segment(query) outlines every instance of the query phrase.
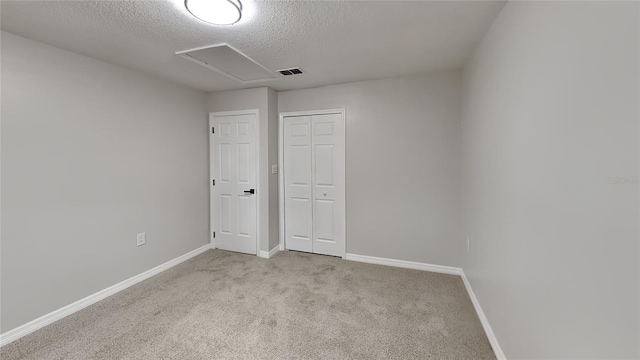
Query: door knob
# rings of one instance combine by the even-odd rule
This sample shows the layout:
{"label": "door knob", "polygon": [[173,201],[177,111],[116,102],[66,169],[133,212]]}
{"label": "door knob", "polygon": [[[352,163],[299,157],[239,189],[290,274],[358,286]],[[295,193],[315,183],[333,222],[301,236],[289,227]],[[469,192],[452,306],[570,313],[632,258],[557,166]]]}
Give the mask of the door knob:
{"label": "door knob", "polygon": [[245,190],[244,193],[246,195],[251,194],[255,194],[255,189],[251,189],[249,190]]}

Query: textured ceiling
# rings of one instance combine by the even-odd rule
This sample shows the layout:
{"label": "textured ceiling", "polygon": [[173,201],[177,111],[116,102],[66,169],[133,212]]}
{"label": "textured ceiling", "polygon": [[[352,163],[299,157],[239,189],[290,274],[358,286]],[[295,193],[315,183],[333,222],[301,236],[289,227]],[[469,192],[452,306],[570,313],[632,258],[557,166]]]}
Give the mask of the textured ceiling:
{"label": "textured ceiling", "polygon": [[295,89],[420,73],[444,71],[461,68],[506,2],[498,1],[243,1],[245,11],[240,22],[231,26],[213,26],[195,19],[184,8],[184,0],[160,1],[1,1],[1,23],[2,30],[117,65],[138,70],[201,90],[210,91],[256,87],[256,84],[244,85],[175,55],[176,51],[223,43],[228,43],[271,70],[301,66],[305,74],[263,83],[277,90]]}

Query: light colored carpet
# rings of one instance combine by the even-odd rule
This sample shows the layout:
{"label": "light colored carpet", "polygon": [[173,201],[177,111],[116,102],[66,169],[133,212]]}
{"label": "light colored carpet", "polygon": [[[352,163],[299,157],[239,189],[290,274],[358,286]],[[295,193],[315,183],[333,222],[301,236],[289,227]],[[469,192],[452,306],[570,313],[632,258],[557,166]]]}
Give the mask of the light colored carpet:
{"label": "light colored carpet", "polygon": [[307,359],[496,359],[459,276],[455,276],[352,262],[330,257],[293,252],[281,253],[268,260],[252,256],[214,250],[210,250],[184,263],[57,322],[2,348],[0,354],[3,360],[22,359]]}

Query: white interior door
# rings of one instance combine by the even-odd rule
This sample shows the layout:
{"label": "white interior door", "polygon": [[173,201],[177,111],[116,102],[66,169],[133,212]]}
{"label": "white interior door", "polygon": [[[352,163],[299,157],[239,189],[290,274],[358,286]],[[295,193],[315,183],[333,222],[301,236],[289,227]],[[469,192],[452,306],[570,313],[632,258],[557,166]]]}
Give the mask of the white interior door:
{"label": "white interior door", "polygon": [[256,114],[223,115],[214,113],[210,117],[212,145],[211,157],[213,196],[211,210],[213,222],[212,230],[216,233],[213,242],[215,248],[251,254],[257,254],[257,196],[255,195],[257,188],[257,123]]}
{"label": "white interior door", "polygon": [[344,118],[342,113],[304,116],[286,116],[283,120],[283,171],[285,210],[285,245],[287,249],[337,256],[345,256],[345,141]]}

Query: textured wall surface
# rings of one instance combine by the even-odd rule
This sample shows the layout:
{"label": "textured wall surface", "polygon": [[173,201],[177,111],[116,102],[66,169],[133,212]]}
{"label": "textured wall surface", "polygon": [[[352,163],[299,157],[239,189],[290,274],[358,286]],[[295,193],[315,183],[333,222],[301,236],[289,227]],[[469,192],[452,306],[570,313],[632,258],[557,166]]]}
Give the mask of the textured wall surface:
{"label": "textured wall surface", "polygon": [[[2,128],[1,150],[2,176],[1,331],[4,332],[184,254],[208,243],[207,94],[2,32],[1,44]],[[136,248],[136,233],[146,232],[146,245]]]}
{"label": "textured wall surface", "polygon": [[639,4],[635,2],[509,2],[479,47],[465,74],[464,140],[466,233],[472,241],[471,253],[465,256],[464,269],[508,359],[618,359],[639,357],[639,187],[639,31]]}

